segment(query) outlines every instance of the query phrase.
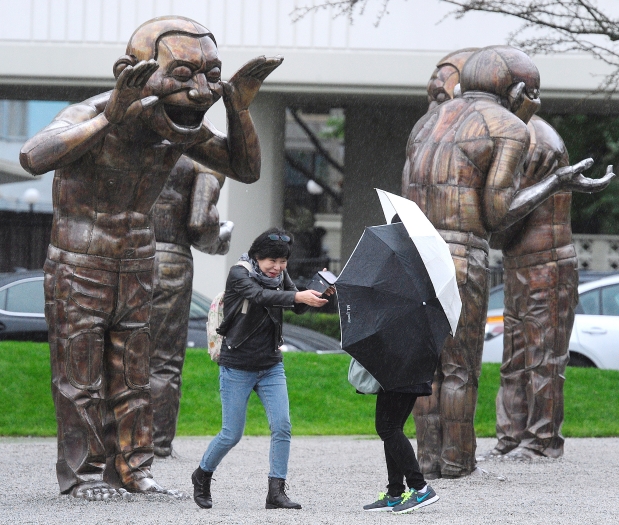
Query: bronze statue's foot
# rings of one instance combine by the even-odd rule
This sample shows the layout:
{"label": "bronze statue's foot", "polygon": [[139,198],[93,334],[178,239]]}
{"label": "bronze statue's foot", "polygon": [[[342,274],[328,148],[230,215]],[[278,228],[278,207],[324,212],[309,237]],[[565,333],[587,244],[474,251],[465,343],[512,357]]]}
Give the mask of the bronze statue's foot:
{"label": "bronze statue's foot", "polygon": [[154,494],[158,494],[170,496],[179,499],[185,499],[189,497],[183,493],[183,492],[171,489],[165,489],[159,485],[156,481],[151,478],[140,478],[142,479],[134,480],[124,485],[124,488],[128,491],[133,493]]}
{"label": "bronze statue's foot", "polygon": [[127,500],[131,500],[131,494],[123,488],[115,489],[103,481],[95,481],[91,482],[85,482],[74,486],[69,493],[71,496],[89,501]]}
{"label": "bronze statue's foot", "polygon": [[484,459],[488,458],[492,458],[503,457],[512,450],[513,450],[513,448],[507,449],[503,449],[498,447],[494,447],[484,458]]}
{"label": "bronze statue's foot", "polygon": [[435,480],[441,478],[442,476],[440,471],[434,471],[432,472],[424,473],[424,479],[427,480]]}
{"label": "bronze statue's foot", "polygon": [[155,446],[154,451],[155,457],[159,459],[178,459],[179,455],[176,452],[172,446],[166,447],[159,447]]}
{"label": "bronze statue's foot", "polygon": [[506,443],[502,441],[499,441],[492,450],[488,453],[484,455],[477,458],[478,461],[483,461],[488,459],[497,458],[503,458],[507,457],[508,452],[509,453],[518,447],[518,445],[510,441],[511,442]]}
{"label": "bronze statue's foot", "polygon": [[172,447],[170,446],[155,446],[154,449],[154,453],[156,457],[161,458],[165,458],[169,457],[172,453]]}
{"label": "bronze statue's foot", "polygon": [[530,461],[544,456],[533,450],[523,447],[518,447],[509,452],[506,456],[507,458],[516,460],[525,461]]}
{"label": "bronze statue's foot", "polygon": [[441,477],[445,479],[456,479],[469,475],[471,472],[465,470],[451,469],[443,469],[441,472]]}

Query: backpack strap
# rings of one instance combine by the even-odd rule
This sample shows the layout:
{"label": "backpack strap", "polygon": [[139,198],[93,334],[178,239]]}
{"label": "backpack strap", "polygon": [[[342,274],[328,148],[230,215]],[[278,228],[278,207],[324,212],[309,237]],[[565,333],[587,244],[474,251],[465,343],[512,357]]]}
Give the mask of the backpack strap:
{"label": "backpack strap", "polygon": [[[253,270],[251,264],[247,261],[239,261],[235,264],[245,268],[249,271]],[[248,310],[249,306],[249,301],[248,299],[244,299],[240,312],[243,314],[246,314]]]}

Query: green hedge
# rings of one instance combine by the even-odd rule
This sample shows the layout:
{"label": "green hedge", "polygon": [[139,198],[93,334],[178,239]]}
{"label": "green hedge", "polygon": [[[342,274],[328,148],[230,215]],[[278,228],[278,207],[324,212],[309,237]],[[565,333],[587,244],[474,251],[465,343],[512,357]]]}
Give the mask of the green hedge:
{"label": "green hedge", "polygon": [[339,340],[340,338],[340,323],[338,314],[331,314],[315,312],[309,312],[299,315],[297,315],[290,311],[284,311],[284,322],[305,327],[316,331]]}

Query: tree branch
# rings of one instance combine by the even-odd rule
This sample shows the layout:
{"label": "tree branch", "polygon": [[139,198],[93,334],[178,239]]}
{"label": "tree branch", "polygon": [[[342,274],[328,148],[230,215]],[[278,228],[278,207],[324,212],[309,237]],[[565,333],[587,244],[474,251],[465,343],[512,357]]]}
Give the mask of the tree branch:
{"label": "tree branch", "polygon": [[326,159],[328,163],[343,175],[344,175],[344,169],[329,153],[322,145],[320,141],[313,132],[299,116],[297,110],[288,108],[293,118],[302,129],[320,154]]}
{"label": "tree branch", "polygon": [[[587,53],[616,69],[604,78],[600,88],[618,90],[619,84],[619,18],[610,16],[592,0],[437,0],[457,7],[444,18],[454,17],[460,19],[472,12],[485,12],[513,17],[522,21],[523,25],[509,36],[507,43],[521,48],[528,53],[560,54],[567,52],[576,52]],[[335,16],[346,15],[352,23],[353,16],[362,15],[371,1],[380,6],[375,25],[388,13],[387,8],[391,0],[319,0],[315,5],[298,7],[291,13],[295,21],[313,12],[323,9],[334,9]]]}
{"label": "tree branch", "polygon": [[290,165],[294,169],[300,172],[304,176],[308,179],[313,181],[317,184],[328,194],[333,198],[338,206],[342,206],[342,199],[341,194],[333,190],[332,188],[316,178],[305,166],[292,157],[289,153],[285,153],[285,159]]}

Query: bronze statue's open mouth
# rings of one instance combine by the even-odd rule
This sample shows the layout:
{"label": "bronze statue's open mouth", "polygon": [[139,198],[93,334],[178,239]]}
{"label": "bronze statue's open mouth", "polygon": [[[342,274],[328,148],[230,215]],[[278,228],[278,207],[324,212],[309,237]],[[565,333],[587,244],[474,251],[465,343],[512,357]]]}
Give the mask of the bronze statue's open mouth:
{"label": "bronze statue's open mouth", "polygon": [[168,104],[164,104],[163,106],[166,114],[172,123],[183,128],[187,128],[194,129],[200,126],[207,110],[196,110],[186,106]]}

